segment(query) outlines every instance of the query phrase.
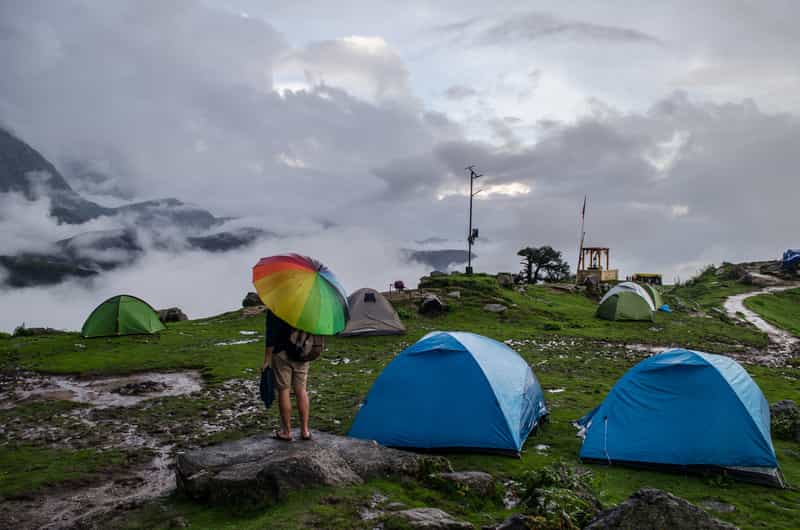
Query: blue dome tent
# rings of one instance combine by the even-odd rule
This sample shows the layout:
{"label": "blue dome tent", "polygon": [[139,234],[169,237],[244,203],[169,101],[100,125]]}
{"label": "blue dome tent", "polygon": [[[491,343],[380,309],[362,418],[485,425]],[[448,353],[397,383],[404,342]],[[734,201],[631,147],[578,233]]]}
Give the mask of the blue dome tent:
{"label": "blue dome tent", "polygon": [[652,356],[633,367],[617,382],[601,405],[577,422],[583,430],[584,439],[580,454],[581,460],[597,462],[678,467],[688,470],[723,468],[732,475],[747,480],[779,486],[783,485],[770,435],[770,417],[769,406],[760,389],[742,366],[728,357],[681,349],[676,349]]}
{"label": "blue dome tent", "polygon": [[467,449],[518,454],[530,432],[547,412],[541,387],[528,364],[513,350],[504,344],[480,335],[463,332],[432,332],[399,354],[383,371],[373,385],[355,419],[349,434],[356,438],[371,439],[388,446],[427,449]]}

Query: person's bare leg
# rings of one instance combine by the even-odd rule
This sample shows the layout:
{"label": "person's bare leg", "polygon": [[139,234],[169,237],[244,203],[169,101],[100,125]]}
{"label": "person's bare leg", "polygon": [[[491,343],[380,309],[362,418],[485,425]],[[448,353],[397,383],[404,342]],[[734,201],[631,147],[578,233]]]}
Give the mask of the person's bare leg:
{"label": "person's bare leg", "polygon": [[310,435],[309,426],[309,420],[310,406],[308,394],[306,388],[303,386],[299,386],[294,388],[298,411],[301,423],[301,434],[305,439]]}
{"label": "person's bare leg", "polygon": [[291,412],[292,412],[290,391],[289,388],[278,390],[278,401],[281,423],[282,429],[279,435],[286,438],[291,438]]}

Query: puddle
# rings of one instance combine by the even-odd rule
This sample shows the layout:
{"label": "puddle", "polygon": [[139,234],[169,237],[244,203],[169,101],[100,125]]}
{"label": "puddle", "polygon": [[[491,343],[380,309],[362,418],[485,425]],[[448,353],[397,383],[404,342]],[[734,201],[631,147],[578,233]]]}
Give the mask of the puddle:
{"label": "puddle", "polygon": [[185,371],[170,373],[156,372],[135,374],[126,376],[88,379],[60,376],[44,376],[30,373],[14,379],[15,391],[0,397],[0,408],[11,408],[21,401],[32,399],[67,400],[91,405],[97,408],[122,407],[130,407],[149,399],[185,395],[202,390],[202,378],[199,371]]}
{"label": "puddle", "polygon": [[754,296],[765,294],[770,294],[791,289],[796,288],[800,285],[796,284],[789,285],[768,287],[760,290],[732,296],[726,299],[724,303],[724,308],[728,316],[734,319],[740,319],[739,314],[744,315],[744,319],[761,331],[767,334],[776,349],[783,353],[790,352],[800,339],[785,331],[774,326],[766,321],[753,311],[747,308],[744,304],[744,300]]}

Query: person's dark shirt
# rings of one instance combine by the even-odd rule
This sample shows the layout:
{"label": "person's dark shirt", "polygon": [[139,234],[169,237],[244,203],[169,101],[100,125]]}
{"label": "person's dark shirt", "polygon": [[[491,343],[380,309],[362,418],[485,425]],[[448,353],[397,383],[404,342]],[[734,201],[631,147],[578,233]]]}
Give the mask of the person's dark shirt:
{"label": "person's dark shirt", "polygon": [[292,327],[269,310],[266,310],[266,324],[265,335],[266,347],[273,347],[273,351],[276,353],[283,351],[287,351],[287,347],[290,343],[290,335],[293,330]]}

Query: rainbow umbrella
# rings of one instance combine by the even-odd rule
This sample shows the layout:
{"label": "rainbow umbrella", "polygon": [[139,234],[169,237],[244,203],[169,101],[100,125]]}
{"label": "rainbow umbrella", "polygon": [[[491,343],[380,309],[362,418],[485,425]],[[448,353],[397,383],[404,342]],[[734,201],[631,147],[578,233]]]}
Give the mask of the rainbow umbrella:
{"label": "rainbow umbrella", "polygon": [[253,267],[253,283],[259,296],[266,306],[280,318],[292,326],[307,332],[320,335],[332,335],[344,330],[348,317],[347,294],[330,270],[321,263],[311,258],[295,254],[264,257]]}

